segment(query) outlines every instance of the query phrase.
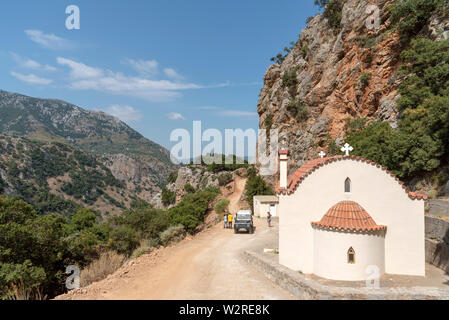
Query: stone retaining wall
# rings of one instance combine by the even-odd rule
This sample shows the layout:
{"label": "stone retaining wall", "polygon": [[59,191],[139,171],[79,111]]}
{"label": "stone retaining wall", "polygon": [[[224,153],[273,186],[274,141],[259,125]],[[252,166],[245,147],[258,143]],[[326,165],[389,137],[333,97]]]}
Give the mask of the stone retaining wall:
{"label": "stone retaining wall", "polygon": [[425,238],[426,236],[425,250],[426,262],[436,266],[444,271],[449,272],[449,222],[438,218],[433,216],[425,216]]}
{"label": "stone retaining wall", "polygon": [[449,222],[439,218],[435,216],[425,216],[425,238],[430,239],[440,242],[444,242],[449,245]]}
{"label": "stone retaining wall", "polygon": [[442,299],[449,300],[449,290],[439,288],[427,287],[393,288],[370,289],[368,288],[331,287],[320,283],[307,276],[279,264],[277,262],[263,254],[252,251],[245,251],[242,256],[246,261],[264,273],[268,278],[281,287],[290,292],[295,296],[301,299],[308,300],[405,300]]}
{"label": "stone retaining wall", "polygon": [[433,199],[434,200],[429,200],[427,204],[429,211],[430,214],[435,215],[442,215],[449,216],[449,201]]}

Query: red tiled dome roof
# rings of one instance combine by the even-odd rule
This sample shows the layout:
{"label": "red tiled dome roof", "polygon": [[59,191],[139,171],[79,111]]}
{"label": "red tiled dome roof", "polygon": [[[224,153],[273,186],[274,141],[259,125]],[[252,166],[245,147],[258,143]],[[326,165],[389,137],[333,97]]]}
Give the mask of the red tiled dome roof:
{"label": "red tiled dome roof", "polygon": [[429,198],[425,195],[409,191],[407,187],[392,173],[388,170],[375,162],[364,158],[359,156],[351,156],[336,156],[330,157],[320,158],[307,162],[302,166],[295,171],[288,179],[287,188],[280,188],[279,184],[276,186],[275,191],[278,194],[292,194],[305,178],[313,172],[323,166],[337,161],[346,160],[350,160],[361,161],[365,163],[370,164],[379,168],[384,171],[397,181],[411,199],[424,200]]}
{"label": "red tiled dome roof", "polygon": [[386,230],[387,226],[377,225],[376,223],[368,213],[357,203],[353,201],[342,201],[331,207],[319,222],[312,222],[312,226],[341,230],[356,231],[375,231]]}

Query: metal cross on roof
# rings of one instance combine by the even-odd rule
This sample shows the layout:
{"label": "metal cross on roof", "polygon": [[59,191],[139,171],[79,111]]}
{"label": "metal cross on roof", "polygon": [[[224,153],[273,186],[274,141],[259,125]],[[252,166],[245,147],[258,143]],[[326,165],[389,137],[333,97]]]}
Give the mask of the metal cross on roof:
{"label": "metal cross on roof", "polygon": [[320,158],[324,158],[326,155],[326,153],[322,151],[321,150],[319,154]]}
{"label": "metal cross on roof", "polygon": [[353,151],[353,147],[348,144],[349,143],[345,143],[345,144],[341,149],[342,152],[345,152],[345,155],[348,156],[349,154],[349,152]]}

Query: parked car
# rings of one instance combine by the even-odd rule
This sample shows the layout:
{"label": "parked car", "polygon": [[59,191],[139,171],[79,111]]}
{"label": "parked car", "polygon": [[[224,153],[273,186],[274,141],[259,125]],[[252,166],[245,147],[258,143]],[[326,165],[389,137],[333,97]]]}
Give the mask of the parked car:
{"label": "parked car", "polygon": [[253,224],[252,212],[249,210],[241,210],[236,213],[234,221],[234,232],[237,233],[242,230],[244,230],[248,232],[249,233],[254,233],[255,228]]}

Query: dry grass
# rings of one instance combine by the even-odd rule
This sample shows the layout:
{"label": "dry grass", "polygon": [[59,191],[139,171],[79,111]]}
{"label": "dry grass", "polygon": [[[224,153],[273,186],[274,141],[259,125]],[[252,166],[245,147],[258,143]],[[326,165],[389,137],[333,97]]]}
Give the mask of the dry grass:
{"label": "dry grass", "polygon": [[9,286],[9,299],[12,300],[46,300],[48,296],[43,294],[41,289],[39,288],[27,288],[21,280],[18,284],[14,284],[14,283]]}
{"label": "dry grass", "polygon": [[180,241],[185,238],[186,234],[186,233],[185,229],[183,225],[178,225],[176,226],[172,226],[168,228],[168,229],[161,233],[160,237],[161,241],[164,246],[167,246],[171,244],[176,243]]}
{"label": "dry grass", "polygon": [[109,275],[113,273],[123,265],[126,259],[126,257],[110,250],[109,252],[102,253],[98,259],[94,261],[87,267],[81,271],[80,280],[80,284],[82,288],[92,283],[105,279]]}
{"label": "dry grass", "polygon": [[136,259],[137,258],[144,254],[149,254],[154,248],[158,246],[157,242],[153,239],[149,239],[151,240],[141,240],[140,245],[137,249],[135,249],[132,255],[132,258]]}

